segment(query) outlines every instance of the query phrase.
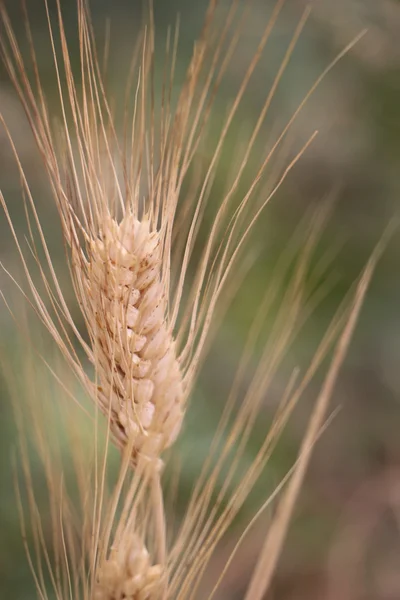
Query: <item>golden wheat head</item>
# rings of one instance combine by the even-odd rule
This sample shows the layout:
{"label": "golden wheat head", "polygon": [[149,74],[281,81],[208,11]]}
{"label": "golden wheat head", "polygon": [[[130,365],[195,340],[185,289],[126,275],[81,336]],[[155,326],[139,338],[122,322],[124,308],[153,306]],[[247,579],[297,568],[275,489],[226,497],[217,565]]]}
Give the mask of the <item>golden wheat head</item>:
{"label": "golden wheat head", "polygon": [[110,424],[114,437],[123,449],[132,442],[132,452],[151,459],[159,456],[164,449],[170,446],[179,433],[184,413],[185,396],[181,370],[177,357],[175,342],[166,319],[167,311],[167,299],[161,277],[162,246],[160,234],[147,218],[140,221],[129,213],[118,223],[110,217],[105,217],[99,237],[89,241],[87,262],[76,262],[78,271],[76,276],[82,278],[81,304],[84,308],[87,326],[95,351],[95,365],[99,380],[97,397],[104,413],[109,414]]}
{"label": "golden wheat head", "polygon": [[[140,34],[127,86],[123,142],[117,134],[114,116],[106,92],[85,0],[77,0],[81,71],[79,87],[71,66],[68,45],[62,19],[61,2],[57,2],[61,57],[56,53],[56,37],[47,4],[44,0],[53,50],[59,96],[60,127],[54,129],[44,96],[27,14],[26,22],[35,76],[35,86],[30,81],[4,5],[0,6],[5,32],[0,41],[3,60],[25,110],[44,162],[60,216],[74,289],[85,320],[90,344],[75,323],[61,288],[45,240],[35,202],[19,162],[28,205],[44,251],[47,271],[42,264],[41,274],[51,307],[45,302],[31,277],[21,245],[17,242],[39,317],[50,331],[70,365],[107,418],[113,439],[122,450],[129,446],[133,465],[142,459],[158,469],[162,452],[171,445],[179,433],[189,396],[218,310],[222,313],[240,279],[241,250],[257,218],[301,153],[283,171],[276,168],[266,187],[266,197],[252,205],[254,193],[264,171],[274,157],[289,128],[289,122],[260,164],[256,179],[242,198],[236,192],[274,93],[269,94],[244,157],[220,203],[212,205],[208,202],[215,172],[225,141],[247,86],[267,42],[283,2],[278,1],[232,107],[222,126],[217,146],[200,178],[192,174],[195,154],[205,138],[212,104],[238,41],[241,23],[247,18],[234,1],[218,37],[217,1],[210,2],[202,32],[194,47],[193,54],[177,100],[172,105],[171,92],[176,59],[176,40],[167,39],[165,72],[161,92],[161,105],[156,113],[153,69],[155,45],[151,11],[149,23]],[[76,352],[74,337],[80,344],[94,368],[94,378],[90,378]],[[211,210],[211,225],[208,232],[203,230],[202,215]],[[302,21],[283,61],[286,65],[302,26]],[[199,256],[196,247],[200,234],[206,240]],[[230,284],[229,274],[235,269],[239,270]],[[31,245],[37,257],[36,241],[32,236]],[[277,73],[275,88],[282,76],[283,68]],[[12,224],[4,199],[2,202],[12,228]],[[231,29],[236,18],[238,29]]]}

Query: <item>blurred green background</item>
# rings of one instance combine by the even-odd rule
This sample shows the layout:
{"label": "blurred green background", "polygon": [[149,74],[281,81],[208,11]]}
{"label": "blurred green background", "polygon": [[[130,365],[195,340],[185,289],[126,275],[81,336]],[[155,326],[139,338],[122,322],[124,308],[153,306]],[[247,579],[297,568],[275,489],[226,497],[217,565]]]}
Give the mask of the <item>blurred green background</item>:
{"label": "blurred green background", "polygon": [[[398,212],[400,141],[400,3],[394,0],[322,0],[312,3],[312,11],[274,101],[260,141],[260,153],[273,124],[284,122],[328,63],[365,27],[369,31],[326,77],[293,127],[293,137],[301,144],[317,129],[319,134],[261,218],[252,242],[260,255],[219,332],[199,382],[183,440],[183,486],[187,491],[208,447],[216,419],[215,398],[225,399],[256,305],[278,259],[300,220],[334,189],[336,198],[332,215],[323,235],[320,252],[338,247],[331,269],[339,281],[288,356],[288,369],[307,360],[329,318],[365,262],[388,222]],[[333,397],[332,407],[342,407],[317,446],[269,597],[281,600],[394,600],[400,598],[400,405],[399,235],[395,235],[376,272],[352,346]],[[11,456],[15,446],[15,432],[6,387],[2,381],[0,412],[0,598],[27,600],[36,596],[22,545],[15,502]],[[26,119],[2,67],[0,71],[0,110],[10,128],[36,198],[45,215],[43,224],[55,262],[63,273],[65,262],[56,216]],[[93,0],[91,6],[95,30],[101,47],[109,17],[111,42],[108,90],[116,96],[123,94],[126,72],[141,19],[141,3],[133,0]],[[301,0],[288,0],[243,102],[232,136],[240,140],[254,123],[291,36],[308,2]],[[206,9],[206,0],[154,0],[156,34],[161,56],[167,29],[180,13],[180,43],[178,51],[177,81],[182,77]],[[224,117],[273,6],[270,1],[254,0],[235,58],[229,68],[215,104],[213,118],[218,122]],[[302,435],[313,397],[303,399],[265,476],[263,492],[279,480],[292,461]],[[26,231],[19,177],[5,133],[0,129],[0,185],[19,232]],[[38,58],[50,107],[57,93],[42,0],[28,0],[32,28],[37,42]],[[263,527],[258,527],[248,537],[241,552],[239,566],[228,573],[220,597],[229,600],[241,599],[263,536]],[[16,345],[14,324],[3,304],[0,314],[3,347],[17,369],[23,358]],[[1,216],[0,261],[13,273],[20,272],[18,257],[5,219]],[[68,37],[76,37],[75,0],[61,0]],[[237,534],[234,528],[212,562],[213,575],[219,571]],[[17,36],[24,48],[24,30],[17,1],[7,3]],[[274,409],[288,371],[284,370],[265,403],[266,414]],[[216,176],[216,188],[223,187],[231,157],[226,150]],[[0,270],[0,288],[8,297],[13,287],[7,275]],[[78,46],[71,41],[72,60],[78,62]],[[259,500],[256,495],[248,507],[249,515]]]}

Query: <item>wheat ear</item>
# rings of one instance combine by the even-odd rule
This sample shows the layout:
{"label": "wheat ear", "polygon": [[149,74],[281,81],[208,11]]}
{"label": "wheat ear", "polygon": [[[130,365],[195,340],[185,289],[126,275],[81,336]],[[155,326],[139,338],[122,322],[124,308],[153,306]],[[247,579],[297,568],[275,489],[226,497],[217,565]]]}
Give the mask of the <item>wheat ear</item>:
{"label": "wheat ear", "polygon": [[111,430],[122,449],[130,442],[134,439],[132,455],[134,460],[139,452],[141,457],[151,460],[156,459],[176,438],[181,428],[185,398],[181,371],[176,355],[175,342],[166,322],[167,298],[161,276],[162,245],[160,235],[145,217],[140,221],[128,213],[119,224],[109,216],[104,218],[99,238],[88,242],[88,261],[76,262],[82,279],[85,298],[82,303],[90,336],[94,347],[95,367],[99,377],[98,398],[104,412],[109,412]]}
{"label": "wheat ear", "polygon": [[142,541],[136,534],[131,534],[125,545],[121,544],[118,548],[112,549],[108,558],[97,571],[96,581],[93,592],[93,600],[107,600],[124,598],[128,600],[150,600],[160,598],[163,575],[162,565],[152,565],[149,553]]}
{"label": "wheat ear", "polygon": [[[75,292],[85,320],[90,343],[77,325],[66,300],[42,230],[37,207],[11,137],[6,127],[18,164],[25,193],[31,246],[36,261],[43,252],[40,273],[49,302],[45,302],[30,274],[28,261],[16,234],[4,198],[0,199],[13,231],[39,318],[51,333],[74,372],[108,420],[113,439],[122,450],[129,444],[132,448],[132,465],[142,459],[159,469],[161,452],[170,446],[179,432],[187,403],[212,333],[231,299],[246,263],[242,254],[254,224],[314,136],[309,139],[288,165],[282,166],[277,153],[299,111],[295,111],[257,167],[254,179],[243,196],[236,194],[273,98],[307,17],[298,24],[239,164],[220,201],[211,205],[209,199],[218,162],[250,80],[260,60],[285,0],[278,0],[246,70],[233,103],[221,125],[217,144],[200,178],[195,178],[190,194],[182,193],[192,176],[195,153],[206,137],[213,101],[236,48],[247,12],[240,14],[239,3],[234,1],[226,8],[226,19],[220,27],[217,20],[217,1],[211,0],[175,106],[170,101],[176,58],[176,42],[167,41],[165,76],[158,115],[155,110],[153,73],[154,36],[152,18],[139,39],[136,65],[131,72],[137,75],[132,116],[127,105],[123,146],[116,133],[114,116],[106,92],[85,0],[77,0],[82,86],[82,94],[77,91],[76,77],[72,70],[60,0],[57,5],[60,56],[47,0],[43,0],[46,10],[58,88],[61,128],[54,131],[46,102],[27,14],[26,25],[37,93],[27,75],[22,56],[4,5],[0,3],[5,35],[0,38],[2,59],[23,105],[45,165],[60,218]],[[77,341],[94,367],[94,377],[89,377],[82,358],[76,350]],[[260,197],[255,193],[273,158],[275,165]],[[204,230],[202,218],[208,210],[210,229]],[[202,251],[196,251],[202,235]],[[132,90],[128,82],[127,99]]]}

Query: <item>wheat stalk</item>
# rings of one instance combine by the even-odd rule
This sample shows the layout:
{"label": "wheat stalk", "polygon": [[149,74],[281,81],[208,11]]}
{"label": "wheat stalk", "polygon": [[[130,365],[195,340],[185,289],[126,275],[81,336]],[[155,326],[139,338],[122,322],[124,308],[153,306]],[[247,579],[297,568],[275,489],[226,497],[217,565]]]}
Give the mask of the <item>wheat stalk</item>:
{"label": "wheat stalk", "polygon": [[[222,29],[218,29],[217,1],[211,1],[175,107],[171,106],[171,90],[176,58],[176,43],[167,42],[165,71],[171,79],[162,86],[160,114],[155,111],[153,79],[154,37],[152,14],[138,44],[134,101],[125,123],[124,144],[119,139],[98,58],[86,2],[77,0],[82,87],[81,95],[73,73],[59,0],[57,5],[60,57],[58,53],[48,3],[44,0],[53,52],[60,105],[61,132],[52,128],[26,12],[26,26],[34,68],[34,85],[30,82],[7,12],[1,3],[1,15],[6,34],[0,40],[3,61],[25,111],[45,166],[60,217],[74,291],[86,325],[86,336],[75,323],[51,258],[35,201],[8,129],[23,184],[29,228],[29,249],[39,269],[42,290],[31,275],[28,259],[14,227],[5,200],[1,198],[30,288],[30,303],[82,385],[107,420],[104,460],[97,459],[98,419],[94,416],[95,467],[87,465],[78,446],[72,451],[80,494],[82,530],[77,543],[75,509],[63,485],[56,485],[62,470],[43,434],[43,423],[35,416],[34,438],[46,471],[54,536],[55,571],[46,550],[29,470],[29,456],[24,442],[21,449],[37,556],[44,552],[53,588],[59,600],[69,597],[99,600],[188,600],[194,597],[212,555],[259,478],[298,399],[343,328],[328,389],[322,392],[324,408],[342,361],[371,269],[365,275],[354,306],[338,313],[303,378],[290,380],[278,413],[254,461],[234,490],[229,489],[242,459],[263,400],[284,355],[319,296],[305,298],[306,265],[316,243],[321,224],[310,228],[310,239],[299,261],[269,341],[256,367],[251,385],[240,403],[237,398],[259,330],[272,301],[268,293],[255,320],[212,448],[177,532],[169,528],[164,507],[161,454],[178,438],[197,373],[216,325],[241,281],[242,254],[255,222],[315,135],[287,163],[280,164],[278,153],[291,126],[310,94],[304,99],[260,161],[252,183],[239,199],[236,193],[275,92],[307,18],[307,12],[296,29],[233,178],[215,209],[199,258],[196,245],[204,234],[202,216],[211,208],[208,203],[217,164],[239,106],[284,2],[277,2],[221,130],[209,163],[187,196],[182,197],[198,149],[205,137],[214,99],[236,47],[246,12],[240,15],[238,1],[229,6]],[[250,584],[249,599],[259,598],[267,588],[310,451],[323,425],[325,410],[310,425],[303,449],[282,506],[282,517],[277,518]],[[119,479],[108,497],[106,478],[109,434],[122,453]],[[43,566],[39,558],[36,568],[31,564],[40,598],[47,597]],[[277,161],[260,196],[255,193],[273,159]],[[78,342],[94,369],[90,377],[75,346]],[[214,501],[218,478],[226,470],[225,480]],[[16,410],[22,433],[23,416]],[[220,441],[224,434],[227,440],[221,450]]]}

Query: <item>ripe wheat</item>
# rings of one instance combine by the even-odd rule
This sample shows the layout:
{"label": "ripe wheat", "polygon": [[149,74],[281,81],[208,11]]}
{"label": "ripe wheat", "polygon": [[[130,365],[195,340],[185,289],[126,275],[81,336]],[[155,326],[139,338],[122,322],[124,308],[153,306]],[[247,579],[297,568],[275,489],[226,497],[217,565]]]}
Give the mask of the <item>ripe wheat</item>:
{"label": "ripe wheat", "polygon": [[161,241],[159,233],[153,228],[148,220],[139,221],[132,215],[126,215],[119,224],[110,217],[105,217],[102,226],[101,237],[96,240],[90,240],[87,261],[83,256],[78,264],[78,272],[82,278],[81,295],[81,304],[84,308],[86,321],[95,352],[95,367],[101,384],[98,388],[98,399],[105,414],[109,413],[110,428],[122,449],[132,440],[134,458],[138,453],[148,459],[156,458],[177,438],[183,418],[185,398],[181,371],[176,355],[175,342],[166,322],[167,300],[161,277]]}
{"label": "ripe wheat", "polygon": [[[236,48],[247,12],[240,13],[240,2],[232,1],[223,20],[217,19],[217,0],[212,0],[177,100],[171,99],[178,41],[168,38],[160,107],[156,107],[153,76],[155,44],[151,10],[149,24],[139,38],[138,49],[128,82],[124,142],[117,134],[85,0],[77,0],[81,71],[80,92],[71,64],[60,1],[57,8],[61,56],[58,52],[47,0],[43,0],[47,16],[59,95],[61,128],[52,128],[27,14],[26,23],[30,53],[34,67],[34,85],[30,80],[4,4],[0,5],[5,34],[0,40],[3,63],[22,103],[44,163],[61,220],[73,288],[87,328],[83,334],[72,316],[49,251],[36,203],[9,133],[24,187],[31,251],[40,272],[42,289],[32,277],[28,260],[2,195],[1,201],[15,239],[30,289],[29,301],[83,387],[106,418],[106,440],[110,434],[122,454],[119,479],[108,498],[106,490],[107,445],[102,459],[90,467],[78,446],[71,449],[78,477],[82,531],[77,537],[75,508],[66,490],[57,483],[63,470],[43,432],[46,415],[41,423],[33,406],[34,435],[45,470],[50,499],[55,573],[45,545],[29,472],[29,455],[23,442],[22,452],[36,552],[44,552],[53,590],[59,599],[74,597],[93,600],[190,600],[196,594],[211,557],[260,476],[295,405],[335,340],[339,337],[333,361],[293,472],[251,581],[246,599],[259,600],[269,585],[289,519],[312,448],[324,422],[329,397],[352,332],[376,257],[367,266],[351,303],[334,319],[303,378],[290,380],[281,406],[251,466],[231,490],[265,394],[288,348],[317,298],[305,297],[306,264],[317,238],[314,227],[281,306],[269,341],[255,369],[253,380],[240,403],[237,396],[244,382],[261,324],[276,295],[278,285],[267,295],[255,319],[217,433],[178,530],[169,527],[164,508],[161,455],[179,436],[195,379],[217,323],[241,281],[246,265],[242,253],[254,224],[314,136],[286,163],[279,162],[278,152],[307,95],[263,157],[246,192],[237,194],[273,97],[307,17],[299,22],[227,191],[213,207],[209,202],[218,161],[240,104],[284,2],[278,0],[221,129],[208,165],[196,180],[194,157],[205,138],[216,93]],[[47,595],[42,563],[38,558],[35,580],[40,598]],[[90,377],[75,344],[79,343],[94,370]],[[274,159],[276,163],[263,190],[260,181]],[[211,210],[211,225],[205,234],[203,216]],[[215,491],[222,472],[225,480],[215,499]],[[99,425],[95,411],[93,437],[96,441]],[[211,600],[220,584],[220,579],[208,596]]]}
{"label": "ripe wheat", "polygon": [[119,547],[111,550],[110,556],[102,566],[97,575],[97,581],[94,589],[93,600],[125,599],[130,600],[148,600],[160,598],[161,593],[162,569],[161,565],[151,565],[148,551],[135,534],[130,537],[128,546],[124,548]]}

